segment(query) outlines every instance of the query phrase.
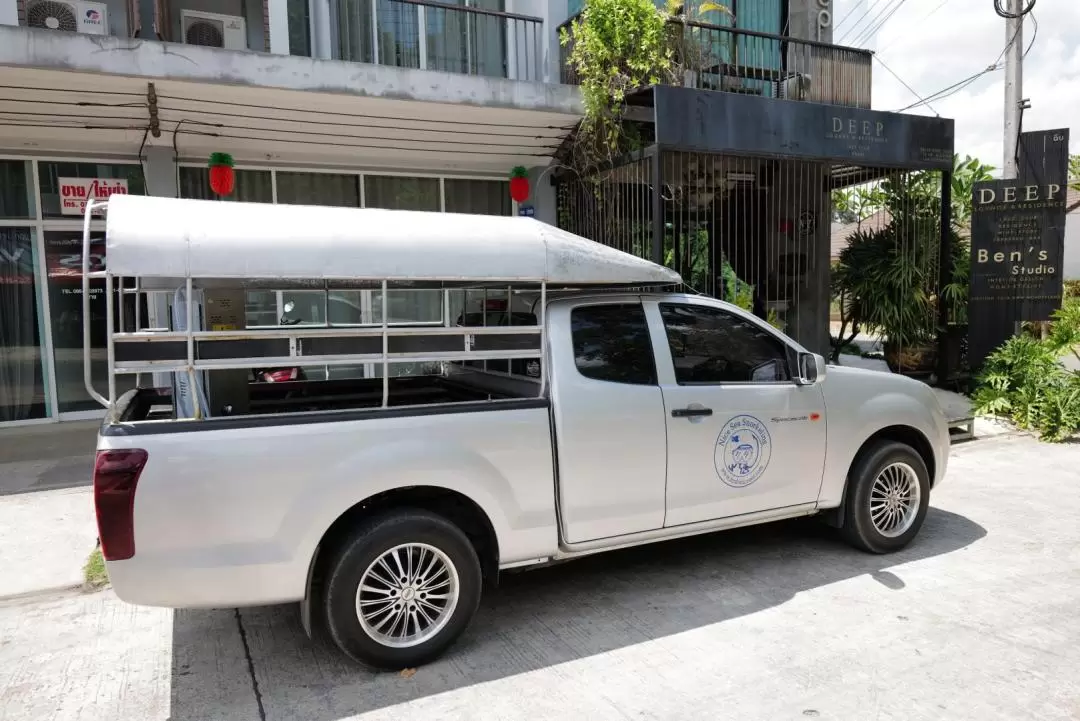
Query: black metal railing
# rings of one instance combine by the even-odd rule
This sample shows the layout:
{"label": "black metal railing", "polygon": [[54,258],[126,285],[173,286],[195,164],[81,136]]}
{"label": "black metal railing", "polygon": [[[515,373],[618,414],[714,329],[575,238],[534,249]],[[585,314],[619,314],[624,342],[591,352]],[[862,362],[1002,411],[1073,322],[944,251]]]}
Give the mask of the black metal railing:
{"label": "black metal railing", "polygon": [[544,81],[542,61],[543,22],[540,18],[430,0],[333,0],[334,22],[337,29],[336,59],[351,61],[529,81]]}
{"label": "black metal railing", "polygon": [[[672,76],[666,79],[668,84],[720,91],[863,108],[871,108],[871,75],[872,53],[866,50],[693,21],[671,20],[669,24],[670,39],[675,61]],[[580,84],[576,70],[569,62],[576,16],[559,26],[559,38],[566,32],[570,37],[570,43],[560,46],[560,81],[565,84]]]}

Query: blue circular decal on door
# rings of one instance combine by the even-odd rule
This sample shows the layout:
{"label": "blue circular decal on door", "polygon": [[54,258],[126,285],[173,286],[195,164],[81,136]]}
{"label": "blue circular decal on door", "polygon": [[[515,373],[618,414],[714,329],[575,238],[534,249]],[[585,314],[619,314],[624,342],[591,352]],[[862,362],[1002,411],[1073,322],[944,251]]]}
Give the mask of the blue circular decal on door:
{"label": "blue circular decal on door", "polygon": [[714,451],[714,462],[716,470],[721,480],[730,486],[740,488],[748,486],[756,481],[766,470],[771,457],[771,438],[766,426],[754,416],[740,415],[734,417],[727,422],[719,434]]}

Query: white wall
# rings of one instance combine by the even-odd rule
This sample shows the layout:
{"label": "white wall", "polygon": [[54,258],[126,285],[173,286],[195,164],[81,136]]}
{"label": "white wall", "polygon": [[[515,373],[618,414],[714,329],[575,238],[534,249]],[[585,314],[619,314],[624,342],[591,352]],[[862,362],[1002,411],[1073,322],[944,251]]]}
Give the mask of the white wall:
{"label": "white wall", "polygon": [[559,47],[557,31],[558,26],[568,18],[568,0],[506,0],[506,11],[543,19],[544,27],[543,64],[546,71],[541,81],[550,83],[557,83],[559,79]]}
{"label": "white wall", "polygon": [[18,25],[18,15],[17,11],[16,0],[0,0],[0,25]]}
{"label": "white wall", "polygon": [[1066,223],[1064,247],[1063,280],[1080,280],[1080,210],[1071,213],[1066,216]]}

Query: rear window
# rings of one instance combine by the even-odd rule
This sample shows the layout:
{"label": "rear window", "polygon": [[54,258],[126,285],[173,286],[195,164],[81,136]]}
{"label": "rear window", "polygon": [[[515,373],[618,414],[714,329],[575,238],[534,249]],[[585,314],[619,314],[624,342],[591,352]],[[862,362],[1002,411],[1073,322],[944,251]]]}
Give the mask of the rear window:
{"label": "rear window", "polygon": [[572,339],[577,370],[585,377],[596,380],[634,385],[653,385],[657,383],[653,352],[645,314],[641,304],[612,304],[579,307],[571,310]]}

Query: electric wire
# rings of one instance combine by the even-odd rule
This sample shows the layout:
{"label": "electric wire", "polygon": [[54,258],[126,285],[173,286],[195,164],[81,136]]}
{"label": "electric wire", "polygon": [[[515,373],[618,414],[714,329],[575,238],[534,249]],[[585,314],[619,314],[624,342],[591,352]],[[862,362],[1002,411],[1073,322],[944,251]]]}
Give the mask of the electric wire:
{"label": "electric wire", "polygon": [[1036,0],[1030,0],[1027,6],[1018,13],[1013,13],[1002,8],[1001,4],[1001,0],[994,0],[994,8],[997,15],[1003,18],[1010,19],[1018,19],[1031,12],[1036,4]]}
{"label": "electric wire", "polygon": [[[874,2],[870,3],[867,8],[859,18],[855,21],[854,25],[849,26],[848,29],[843,32],[837,40],[837,44],[841,43],[853,32],[861,25],[863,21],[876,6],[880,4],[881,0],[874,0]],[[870,21],[871,25],[878,16],[877,16],[874,16]],[[892,2],[892,0],[887,1]]]}
{"label": "electric wire", "polygon": [[[1022,27],[1018,25],[1012,36],[993,63],[984,69],[936,92],[917,102],[899,109],[893,112],[904,112],[933,101],[939,101],[961,92],[983,76],[1002,68],[1001,62],[1009,48],[1015,41]],[[1035,31],[1027,49],[1024,53],[1025,58],[1033,46],[1038,30],[1037,22],[1035,24]],[[1035,1],[1033,0],[1024,14],[1030,13]]]}
{"label": "electric wire", "polygon": [[[944,7],[951,0],[942,0],[938,5],[929,12],[914,23],[915,26],[919,26],[928,19]],[[896,45],[899,39],[904,39],[901,37],[884,47],[876,51],[879,55],[885,52],[890,48]]]}
{"label": "electric wire", "polygon": [[905,4],[906,0],[900,0],[889,13],[883,17],[877,24],[869,28],[863,33],[859,37],[854,43],[857,47],[861,44],[870,42],[887,22],[892,18],[901,7]]}
{"label": "electric wire", "polygon": [[921,101],[936,115],[940,117],[940,113],[930,105],[930,100],[924,98],[917,92],[882,60],[879,55],[875,53],[872,57],[876,60],[913,95]]}
{"label": "electric wire", "polygon": [[[851,9],[834,25],[834,30],[839,30],[846,20],[854,14],[856,7],[853,2]],[[869,13],[872,8],[878,4],[881,0],[874,0],[857,20],[856,25]]]}

